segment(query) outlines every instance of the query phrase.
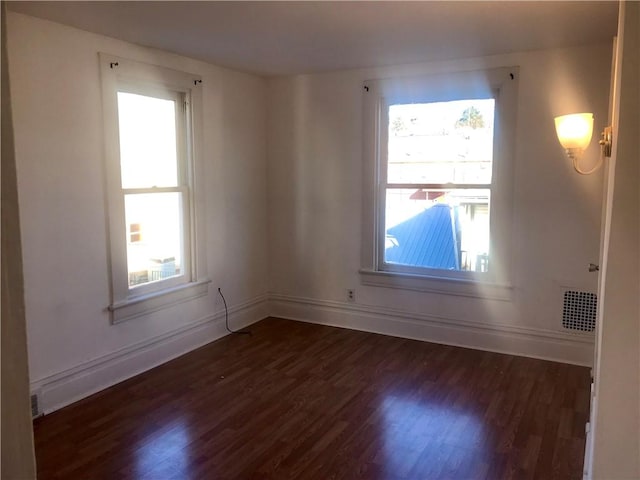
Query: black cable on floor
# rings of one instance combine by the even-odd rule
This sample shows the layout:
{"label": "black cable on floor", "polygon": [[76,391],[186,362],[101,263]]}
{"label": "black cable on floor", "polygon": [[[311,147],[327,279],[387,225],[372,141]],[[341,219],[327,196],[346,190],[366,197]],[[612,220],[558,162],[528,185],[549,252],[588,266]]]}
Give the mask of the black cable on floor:
{"label": "black cable on floor", "polygon": [[225,310],[225,324],[226,328],[229,333],[238,334],[252,335],[250,331],[240,330],[234,330],[230,329],[228,321],[228,310],[226,301],[224,295],[223,295],[220,287],[219,286],[218,291],[218,292],[222,299],[224,304]]}

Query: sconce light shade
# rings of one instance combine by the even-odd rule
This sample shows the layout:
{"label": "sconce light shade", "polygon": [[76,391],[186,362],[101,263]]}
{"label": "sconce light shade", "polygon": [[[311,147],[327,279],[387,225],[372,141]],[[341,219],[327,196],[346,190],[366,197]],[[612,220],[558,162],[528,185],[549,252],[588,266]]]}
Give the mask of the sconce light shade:
{"label": "sconce light shade", "polygon": [[594,120],[592,113],[580,113],[561,116],[555,118],[555,123],[558,139],[570,158],[575,159],[579,158],[584,150],[588,147],[592,137]]}

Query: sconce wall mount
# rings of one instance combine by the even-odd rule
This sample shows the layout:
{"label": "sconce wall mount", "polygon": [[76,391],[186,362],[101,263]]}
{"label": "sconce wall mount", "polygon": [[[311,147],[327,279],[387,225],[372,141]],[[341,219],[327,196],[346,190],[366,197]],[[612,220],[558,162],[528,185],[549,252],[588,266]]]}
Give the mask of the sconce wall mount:
{"label": "sconce wall mount", "polygon": [[602,156],[609,158],[611,157],[612,149],[612,126],[606,126],[601,134],[601,139],[599,142],[601,149]]}
{"label": "sconce wall mount", "polygon": [[564,115],[555,118],[556,131],[559,141],[564,148],[568,158],[572,160],[574,169],[579,173],[585,175],[595,172],[602,164],[604,157],[611,157],[612,132],[611,127],[606,127],[602,133],[600,142],[601,148],[601,153],[597,163],[591,170],[585,171],[580,168],[579,162],[584,151],[590,143],[593,131],[593,113],[579,113],[577,114]]}

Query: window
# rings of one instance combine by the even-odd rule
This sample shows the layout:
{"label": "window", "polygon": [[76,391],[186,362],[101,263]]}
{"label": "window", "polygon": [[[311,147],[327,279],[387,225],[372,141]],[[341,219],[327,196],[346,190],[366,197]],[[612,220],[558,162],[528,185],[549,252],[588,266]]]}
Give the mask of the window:
{"label": "window", "polygon": [[[136,89],[120,83],[117,94],[121,184],[126,224],[138,227],[127,247],[127,262],[130,288],[139,288],[143,285],[168,279],[180,282],[189,274],[189,262],[184,247],[189,245],[190,203],[190,185],[186,174],[187,166],[187,154],[184,139],[188,137],[185,118],[187,101],[183,92],[161,92],[138,86]],[[142,226],[147,233],[145,241],[141,242],[140,231]]]}
{"label": "window", "polygon": [[490,229],[489,222],[493,145],[494,99],[469,99],[444,102],[388,105],[387,155],[382,158],[385,179],[385,194],[379,201],[384,204],[384,222],[385,245],[381,251],[383,267],[390,270],[407,270],[423,268],[463,271],[488,271]]}
{"label": "window", "polygon": [[141,223],[134,223],[129,225],[129,230],[130,234],[129,241],[130,244],[139,243],[142,241]]}
{"label": "window", "polygon": [[480,295],[478,285],[507,285],[509,280],[511,197],[515,112],[517,88],[517,67],[412,78],[386,79],[366,82],[364,91],[365,117],[364,157],[367,186],[364,191],[363,246],[363,281],[370,284],[458,294]]}
{"label": "window", "polygon": [[196,131],[200,98],[199,91],[201,80],[197,76],[101,54],[106,154],[108,183],[112,292],[110,307],[114,321],[140,316],[151,310],[206,293],[206,281],[202,280],[203,272],[202,252],[197,248],[198,242],[196,224],[202,206],[198,204],[194,182]]}

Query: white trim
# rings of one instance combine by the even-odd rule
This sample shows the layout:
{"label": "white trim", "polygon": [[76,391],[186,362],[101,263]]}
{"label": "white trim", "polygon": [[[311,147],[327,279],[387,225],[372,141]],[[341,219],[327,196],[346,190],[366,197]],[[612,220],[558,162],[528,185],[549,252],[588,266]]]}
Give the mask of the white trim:
{"label": "white trim", "polygon": [[142,316],[147,315],[165,308],[207,295],[209,280],[199,281],[180,285],[170,288],[145,294],[135,297],[131,297],[123,301],[108,306],[107,308],[111,313],[111,322],[115,324]]}
{"label": "white trim", "polygon": [[442,294],[507,301],[512,299],[513,286],[462,278],[443,277],[386,271],[379,271],[364,269],[359,269],[360,280],[363,285]]}
{"label": "white trim", "polygon": [[421,313],[415,313],[383,307],[313,299],[283,295],[271,294],[269,298],[271,316],[312,323],[340,327],[399,337],[482,350],[580,365],[590,366],[593,359],[594,335],[586,333],[573,333],[496,323],[481,323]]}
{"label": "white trim", "polygon": [[[228,334],[224,324],[224,311],[219,311],[182,327],[131,345],[110,353],[32,382],[30,388],[32,392],[38,392],[41,412],[47,414],[180,356]],[[229,308],[230,321],[234,328],[242,328],[268,317],[268,295],[260,295],[248,301]]]}

